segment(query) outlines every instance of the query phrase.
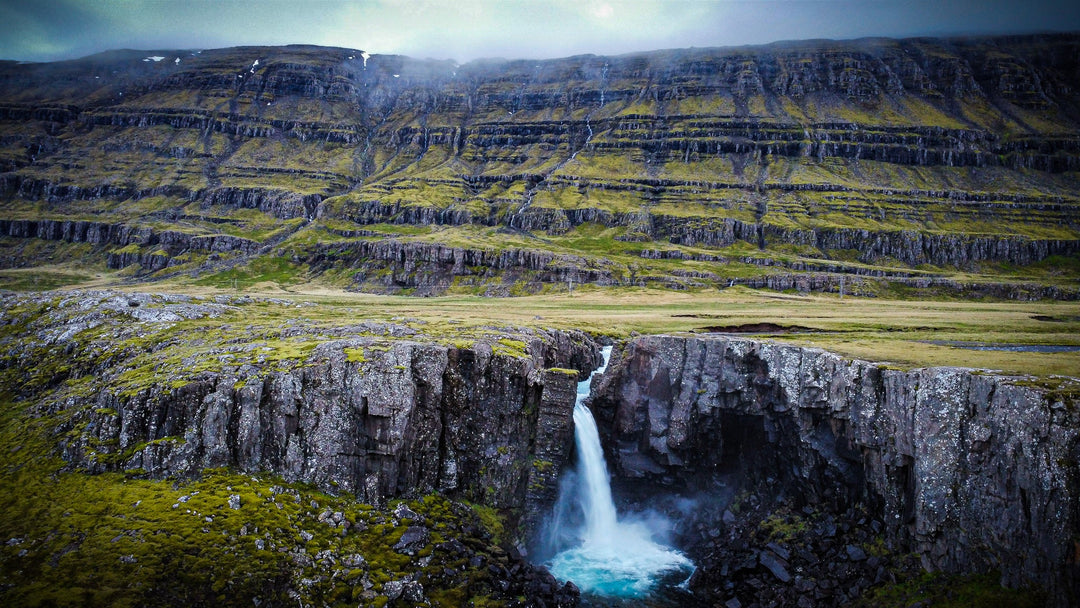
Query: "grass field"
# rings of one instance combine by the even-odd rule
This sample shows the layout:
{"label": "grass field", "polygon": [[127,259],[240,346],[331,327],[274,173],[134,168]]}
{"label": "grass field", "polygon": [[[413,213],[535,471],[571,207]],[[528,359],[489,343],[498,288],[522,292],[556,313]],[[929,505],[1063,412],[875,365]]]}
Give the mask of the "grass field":
{"label": "grass field", "polygon": [[[295,316],[317,323],[341,324],[354,320],[411,320],[426,333],[451,335],[489,326],[516,326],[581,330],[622,340],[635,334],[704,332],[749,324],[768,324],[800,330],[789,332],[768,328],[744,335],[830,350],[847,356],[885,363],[897,367],[961,366],[1019,374],[1080,376],[1080,352],[1045,353],[972,350],[928,342],[939,341],[998,343],[1020,345],[1060,345],[1080,347],[1080,303],[1048,301],[1016,302],[895,300],[781,293],[737,287],[728,289],[679,292],[655,289],[578,287],[574,292],[509,298],[462,296],[419,298],[351,293],[310,283],[290,286],[264,281],[236,291],[213,286],[155,285],[152,290],[197,295],[239,294],[318,304],[302,308],[263,306],[241,313],[247,322],[276,323]],[[115,281],[99,281],[95,286],[116,288]],[[146,285],[120,288],[132,291],[148,290]]]}
{"label": "grass field", "polygon": [[1056,302],[1016,303],[897,301],[816,295],[795,295],[735,288],[719,292],[676,293],[668,291],[633,289],[587,289],[568,294],[499,299],[473,297],[416,299],[359,295],[338,296],[309,294],[306,299],[372,316],[414,317],[427,320],[463,320],[469,323],[486,323],[579,329],[620,338],[637,333],[705,332],[711,328],[767,323],[788,327],[797,326],[813,330],[802,333],[767,332],[754,334],[789,343],[819,347],[853,357],[885,362],[904,368],[947,365],[999,370],[1007,373],[1080,375],[1080,352],[1042,353],[973,350],[925,343],[929,341],[951,341],[1080,346],[1080,304]]}
{"label": "grass field", "polygon": [[[87,258],[69,256],[67,250],[33,252],[38,259],[50,254],[82,261],[0,271],[0,289],[34,292],[52,289],[111,289],[203,295],[236,294],[312,302],[320,306],[302,308],[262,307],[245,313],[248,322],[270,314],[260,324],[277,322],[296,315],[322,323],[343,323],[343,319],[384,320],[410,318],[425,323],[425,332],[450,333],[490,325],[576,329],[620,339],[634,334],[704,332],[712,328],[764,323],[805,329],[799,332],[759,331],[756,337],[827,349],[847,356],[885,363],[898,367],[961,366],[1019,374],[1080,376],[1080,352],[1043,353],[971,350],[928,342],[972,342],[1080,346],[1080,302],[1040,301],[1035,302],[896,299],[774,292],[741,287],[679,291],[644,288],[579,286],[569,293],[564,285],[542,295],[502,298],[462,295],[425,298],[350,293],[320,277],[313,279],[287,269],[287,262],[235,268],[201,281],[183,275],[151,284],[128,283],[124,271],[109,270]],[[60,244],[68,248],[82,245]]]}

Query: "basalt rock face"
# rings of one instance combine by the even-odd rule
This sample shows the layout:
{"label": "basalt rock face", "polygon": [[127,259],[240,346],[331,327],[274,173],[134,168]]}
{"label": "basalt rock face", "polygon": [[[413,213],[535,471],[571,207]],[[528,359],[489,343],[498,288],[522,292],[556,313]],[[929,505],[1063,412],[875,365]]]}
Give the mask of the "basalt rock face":
{"label": "basalt rock face", "polygon": [[635,339],[617,350],[592,402],[608,444],[615,476],[666,485],[684,485],[706,490],[722,475],[737,475],[748,489],[779,483],[787,494],[813,507],[840,514],[857,503],[868,505],[890,542],[919,554],[926,569],[966,573],[1000,571],[1003,584],[1016,587],[1033,584],[1046,588],[1058,606],[1077,599],[1080,576],[1075,544],[1080,526],[1080,433],[1075,408],[1037,389],[1019,386],[1014,379],[950,368],[897,371],[815,350],[728,337],[686,338],[654,336]]}
{"label": "basalt rock face", "polygon": [[319,363],[243,384],[243,371],[203,378],[178,389],[153,389],[125,399],[104,392],[95,399],[96,412],[88,421],[93,445],[114,443],[124,456],[108,465],[82,438],[65,445],[65,454],[75,466],[91,471],[139,468],[154,476],[194,474],[206,468],[229,466],[246,472],[273,471],[290,480],[301,480],[354,493],[363,500],[378,504],[391,497],[414,496],[437,491],[505,509],[522,509],[532,518],[553,500],[557,476],[568,456],[562,447],[571,439],[575,376],[541,369],[531,360],[519,361],[486,352],[400,344],[378,359],[358,366],[349,364],[338,344],[329,344],[315,351]]}
{"label": "basalt rock face", "polygon": [[[651,249],[694,255],[747,243],[763,252],[756,258],[789,263],[792,249],[809,259],[848,262],[807,284],[832,284],[866,264],[901,273],[920,267],[936,278],[958,271],[992,272],[1080,255],[1080,83],[1077,82],[1078,36],[792,42],[746,48],[684,49],[608,57],[590,55],[542,61],[472,61],[469,64],[369,54],[349,48],[243,47],[195,52],[126,50],[53,64],[0,64],[0,219],[73,220],[243,239],[226,252],[241,261],[270,256],[318,259],[316,273],[342,269],[357,260],[350,250],[383,238],[458,246],[483,234],[485,260],[497,261],[503,248],[532,249],[578,271],[577,281],[674,287],[726,286],[744,270],[718,260],[707,276],[698,266],[637,260],[643,241]],[[532,291],[569,280],[573,272],[430,269],[420,278],[369,257],[372,265],[343,287],[419,294],[441,293],[451,285],[484,291],[494,276]],[[221,271],[197,246],[181,251],[126,251],[112,258],[113,266],[138,264],[136,275],[151,281],[184,264],[194,274]],[[758,268],[751,278],[763,284],[770,273]]]}
{"label": "basalt rock face", "polygon": [[328,268],[337,262],[359,268],[354,280],[368,291],[394,293],[408,289],[415,295],[439,295],[455,284],[487,284],[489,295],[505,295],[516,281],[524,281],[565,284],[571,282],[610,285],[617,283],[611,268],[599,267],[586,259],[575,256],[557,255],[526,249],[508,249],[500,251],[454,247],[432,244],[402,242],[395,240],[361,242],[347,247],[324,246],[318,249],[305,261],[314,268]]}
{"label": "basalt rock face", "polygon": [[73,243],[87,243],[105,246],[116,246],[109,252],[107,264],[109,268],[118,269],[134,265],[153,271],[160,270],[179,262],[178,258],[181,254],[200,252],[209,254],[232,252],[251,254],[259,250],[262,245],[252,240],[225,234],[196,235],[170,230],[155,230],[151,228],[82,220],[44,220],[0,220],[0,235],[27,238],[36,238]]}
{"label": "basalt rock face", "polygon": [[[128,354],[115,361],[96,359],[111,342],[82,343],[72,337],[91,329],[108,327],[114,317],[128,321],[113,331],[144,333],[187,319],[223,314],[230,306],[196,304],[182,298],[153,298],[95,293],[55,304],[63,316],[39,325],[40,334],[10,351],[39,359],[54,346],[71,350],[53,383],[82,378],[97,388],[70,396],[44,397],[44,410],[66,412],[58,430],[62,455],[76,469],[92,472],[138,470],[152,477],[196,475],[207,468],[224,467],[251,473],[270,471],[289,481],[306,481],[326,490],[352,493],[371,503],[438,492],[513,512],[528,526],[553,502],[559,473],[568,460],[577,374],[599,365],[599,347],[579,332],[525,331],[512,354],[498,341],[478,341],[470,347],[440,345],[403,326],[368,323],[337,331],[310,334],[317,343],[306,357],[284,360],[265,359],[274,347],[255,347],[241,360],[191,334],[163,341],[161,359],[180,341],[194,340],[202,344],[198,357],[203,371],[181,372],[182,362],[172,363],[154,382],[138,387],[123,387],[124,378],[132,378]],[[288,339],[308,340],[306,331],[293,331]],[[32,364],[15,362],[15,369],[35,370]]]}

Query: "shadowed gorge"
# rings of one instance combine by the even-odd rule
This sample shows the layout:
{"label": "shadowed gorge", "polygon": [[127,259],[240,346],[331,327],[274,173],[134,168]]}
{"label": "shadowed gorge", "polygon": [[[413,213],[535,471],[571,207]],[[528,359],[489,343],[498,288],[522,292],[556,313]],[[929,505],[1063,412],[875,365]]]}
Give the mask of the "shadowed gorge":
{"label": "shadowed gorge", "polygon": [[[882,547],[914,552],[928,571],[996,573],[1011,587],[1037,585],[1048,591],[1051,603],[1068,604],[1077,597],[1076,533],[1080,512],[1076,494],[1078,439],[1075,403],[1028,387],[1017,379],[948,368],[896,371],[862,361],[846,360],[826,352],[722,336],[699,338],[651,336],[633,340],[614,356],[592,405],[599,412],[615,474],[641,485],[656,485],[716,497],[711,521],[704,515],[705,529],[721,531],[686,540],[701,551],[692,588],[793,606],[802,594],[816,603],[851,602],[881,574],[878,558],[861,574],[869,555],[883,556]],[[806,585],[776,585],[765,592],[734,572],[764,568],[783,584],[800,571]],[[745,531],[746,521],[772,532],[753,550],[732,541]],[[837,585],[818,563],[845,568]],[[829,543],[841,524],[846,541]]]}
{"label": "shadowed gorge", "polygon": [[1076,298],[1075,268],[1079,241],[1076,193],[1080,154],[1076,35],[1048,35],[944,40],[929,39],[798,42],[739,48],[671,50],[614,57],[584,56],[542,61],[424,61],[344,49],[297,46],[154,52],[117,51],[54,64],[0,64],[0,182],[4,195],[0,223],[8,267],[23,266],[29,239],[92,244],[93,263],[135,280],[224,285],[316,280],[348,289],[421,295],[452,293],[520,294],[584,283],[687,288],[741,284],[756,287],[872,294],[939,293],[1016,298]]}

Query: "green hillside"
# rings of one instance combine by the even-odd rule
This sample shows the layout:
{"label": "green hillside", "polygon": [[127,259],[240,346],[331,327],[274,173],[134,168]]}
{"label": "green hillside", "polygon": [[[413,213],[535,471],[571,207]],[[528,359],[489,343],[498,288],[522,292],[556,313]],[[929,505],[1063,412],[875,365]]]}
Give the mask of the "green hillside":
{"label": "green hillside", "polygon": [[[1080,35],[946,40],[926,39],[783,43],[759,47],[673,50],[614,57],[582,56],[546,61],[423,61],[320,46],[248,47],[201,51],[115,51],[63,63],[0,65],[0,285],[19,288],[102,282],[151,282],[224,287],[308,283],[379,293],[512,295],[569,289],[571,284],[630,285],[677,289],[746,286],[872,295],[1075,299],[1080,275],[1080,85],[1077,81]],[[26,267],[39,268],[37,284],[27,284]]]}

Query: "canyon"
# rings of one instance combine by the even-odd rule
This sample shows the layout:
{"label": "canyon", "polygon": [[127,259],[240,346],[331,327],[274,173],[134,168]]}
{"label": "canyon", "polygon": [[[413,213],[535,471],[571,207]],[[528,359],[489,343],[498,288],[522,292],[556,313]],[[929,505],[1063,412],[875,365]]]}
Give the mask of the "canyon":
{"label": "canyon", "polygon": [[[106,292],[4,297],[3,335],[6,445],[11,476],[28,450],[58,455],[63,475],[122,476],[128,480],[195,479],[215,469],[303,484],[381,508],[402,510],[401,500],[437,495],[496,510],[505,521],[506,575],[514,587],[554,605],[572,605],[579,595],[526,561],[555,501],[560,479],[574,461],[572,414],[576,381],[600,364],[600,341],[581,332],[485,326],[451,327],[449,335],[420,320],[327,322],[318,305],[222,296],[200,298]],[[925,571],[968,575],[990,573],[1006,588],[1039,588],[1048,605],[1067,605],[1076,599],[1080,433],[1074,397],[1015,377],[955,368],[900,370],[809,348],[723,334],[692,336],[639,336],[615,344],[608,369],[595,380],[590,400],[616,489],[631,487],[638,503],[672,505],[672,497],[687,496],[699,507],[668,510],[678,541],[698,566],[688,589],[701,604],[737,599],[782,605],[853,602],[905,554],[914,554]],[[779,512],[826,527],[825,531],[755,538],[734,557],[724,548],[726,535],[771,529]],[[7,564],[57,557],[59,539],[21,537],[2,554]],[[404,531],[398,551],[415,541],[414,554],[432,541],[404,521],[428,521],[413,511],[394,517]],[[418,556],[409,579],[430,592],[440,581]],[[401,590],[379,579],[374,561],[360,569],[384,598]],[[309,601],[328,581],[325,576],[291,590]],[[849,570],[837,574],[816,566],[831,550]],[[4,496],[9,508],[28,499]],[[259,319],[285,317],[283,325]]]}

